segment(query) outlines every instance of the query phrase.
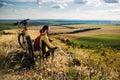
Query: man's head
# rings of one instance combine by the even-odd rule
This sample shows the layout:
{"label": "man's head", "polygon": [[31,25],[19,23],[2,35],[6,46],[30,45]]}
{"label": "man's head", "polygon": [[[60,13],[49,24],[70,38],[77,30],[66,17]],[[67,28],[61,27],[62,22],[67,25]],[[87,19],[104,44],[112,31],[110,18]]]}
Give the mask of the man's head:
{"label": "man's head", "polygon": [[49,26],[48,25],[44,25],[42,29],[41,28],[40,33],[42,33],[47,32],[45,33],[49,34]]}

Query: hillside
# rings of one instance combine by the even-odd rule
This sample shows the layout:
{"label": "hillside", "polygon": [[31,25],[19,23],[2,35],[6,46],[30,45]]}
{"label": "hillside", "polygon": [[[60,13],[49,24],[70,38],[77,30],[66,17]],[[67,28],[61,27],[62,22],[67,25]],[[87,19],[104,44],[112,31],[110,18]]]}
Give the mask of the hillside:
{"label": "hillside", "polygon": [[[118,44],[118,48],[119,46],[119,42],[115,44],[113,43],[115,39],[119,41],[119,33],[120,27],[117,26],[111,27],[109,25],[105,26],[101,25],[66,25],[68,27],[62,26],[51,26],[51,32],[56,34],[54,35],[48,36],[53,40],[53,44],[59,46],[59,48],[55,50],[54,55],[54,57],[50,56],[47,60],[40,60],[40,58],[36,55],[40,52],[33,52],[36,56],[36,60],[34,69],[26,70],[28,69],[23,68],[22,70],[18,70],[18,69],[21,65],[21,61],[17,59],[18,61],[15,62],[14,57],[9,57],[8,55],[12,56],[16,53],[22,53],[26,52],[22,50],[18,43],[17,36],[18,38],[18,29],[16,29],[4,30],[5,33],[13,33],[11,34],[1,34],[0,39],[0,79],[7,80],[56,80],[108,80],[119,80],[119,75],[120,71],[119,67],[120,63],[119,62],[120,54],[120,50],[113,48],[104,46],[107,42],[103,44],[99,43],[100,42],[95,43],[96,47],[92,48],[90,46],[84,47],[80,46],[80,43],[84,44],[86,44],[80,40],[82,40],[92,45],[93,43],[90,43],[91,39],[94,43],[98,38],[100,40],[106,40],[106,36],[108,41],[109,40],[113,40],[111,44],[111,46]],[[30,36],[33,40],[38,36],[39,32],[39,29],[43,26],[32,26],[34,27],[29,27],[29,32]],[[72,32],[76,30],[85,28],[89,28],[95,28],[96,26],[101,28],[102,29],[92,31],[75,33],[76,34],[70,33],[72,34],[64,34],[62,33],[68,32]],[[72,42],[77,42],[77,45]],[[7,64],[3,64],[5,63],[5,60]],[[69,27],[73,27],[74,28],[69,28]],[[61,33],[63,34],[58,34]]]}
{"label": "hillside", "polygon": [[[60,47],[56,50],[54,54],[54,58],[51,57],[44,61],[44,63],[42,60],[42,65],[39,58],[35,58],[37,59],[36,61],[35,68],[28,71],[25,69],[24,68],[21,72],[15,70],[21,65],[17,64],[11,69],[7,68],[9,67],[1,66],[5,59],[6,60],[5,56],[9,55],[10,53],[14,54],[13,53],[21,51],[21,49],[18,44],[17,41],[16,36],[12,36],[14,37],[14,40],[12,40],[5,42],[0,43],[0,65],[1,63],[0,68],[0,79],[11,80],[15,80],[20,79],[24,80],[29,79],[33,79],[54,80],[52,79],[59,80],[64,80],[62,79],[68,80],[66,79],[73,80],[79,80],[88,79],[92,80],[105,79],[114,80],[112,79],[118,80],[119,78],[119,61],[120,51],[110,48],[106,48],[101,44],[95,49],[92,50],[90,49],[74,48],[65,46],[65,43],[63,48],[62,44],[63,45],[58,39],[56,44],[60,46],[62,46],[62,48]],[[37,52],[34,53],[37,54]]]}

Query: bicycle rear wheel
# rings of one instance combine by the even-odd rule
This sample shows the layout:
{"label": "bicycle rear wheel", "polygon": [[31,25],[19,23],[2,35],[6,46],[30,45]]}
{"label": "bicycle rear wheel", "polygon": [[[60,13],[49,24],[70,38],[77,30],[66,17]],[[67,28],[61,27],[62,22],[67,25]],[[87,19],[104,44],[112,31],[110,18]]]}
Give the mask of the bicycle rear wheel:
{"label": "bicycle rear wheel", "polygon": [[27,50],[27,43],[26,39],[25,34],[22,33],[18,35],[18,42],[22,49],[23,48],[25,50]]}

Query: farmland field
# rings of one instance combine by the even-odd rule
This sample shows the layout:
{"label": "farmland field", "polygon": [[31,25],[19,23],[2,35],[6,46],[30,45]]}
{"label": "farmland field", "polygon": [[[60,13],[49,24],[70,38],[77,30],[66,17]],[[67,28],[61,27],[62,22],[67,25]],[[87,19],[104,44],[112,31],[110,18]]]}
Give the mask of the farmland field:
{"label": "farmland field", "polygon": [[[119,42],[120,40],[120,26],[118,25],[107,25],[97,24],[99,25],[95,24],[75,24],[73,25],[68,25],[54,26],[50,26],[50,33],[57,33],[57,35],[52,36],[55,37],[60,37],[66,39],[68,39],[78,44],[83,44],[88,45],[97,46],[97,43],[101,42],[104,45],[108,47],[112,47],[115,48],[113,47],[119,48],[120,44]],[[5,33],[11,33],[13,34],[10,36],[15,36],[17,33],[18,29],[10,29],[13,28],[18,28],[14,26],[13,26],[9,23],[3,24],[2,22],[0,26],[1,28],[4,32]],[[30,35],[33,40],[39,35],[39,30],[43,27],[41,26],[32,26],[28,27],[28,29],[30,31],[28,31]],[[68,32],[72,32],[78,30],[90,29],[93,28],[101,28],[97,30],[86,31],[84,32],[70,33]],[[1,41],[4,40],[6,40],[6,37],[10,35],[1,35]],[[10,26],[7,25],[10,24]],[[9,40],[8,38],[7,40]],[[5,30],[6,29],[8,30]]]}
{"label": "farmland field", "polygon": [[109,47],[118,48],[119,50],[120,46],[120,35],[106,34],[100,34],[102,35],[98,35],[86,37],[82,37],[72,40],[74,43],[87,45],[92,46],[96,46],[99,44],[97,43],[101,43],[105,46]]}
{"label": "farmland field", "polygon": [[87,24],[83,24],[79,25],[65,25],[68,27],[73,27],[79,29],[93,28],[102,28],[98,30],[89,31],[80,33],[70,34],[64,34],[62,35],[66,37],[64,38],[73,39],[81,37],[89,36],[103,34],[113,34],[117,35],[115,34],[120,35],[120,26],[118,25],[119,26],[113,25],[105,25],[97,24],[99,25]]}

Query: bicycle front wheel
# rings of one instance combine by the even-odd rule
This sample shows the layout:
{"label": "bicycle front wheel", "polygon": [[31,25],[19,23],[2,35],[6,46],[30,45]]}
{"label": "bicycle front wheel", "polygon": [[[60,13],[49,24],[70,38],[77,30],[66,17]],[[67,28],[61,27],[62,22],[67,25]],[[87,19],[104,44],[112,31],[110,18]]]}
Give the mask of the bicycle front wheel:
{"label": "bicycle front wheel", "polygon": [[18,35],[18,42],[22,49],[23,48],[25,50],[27,50],[27,43],[26,39],[25,34],[22,33]]}

